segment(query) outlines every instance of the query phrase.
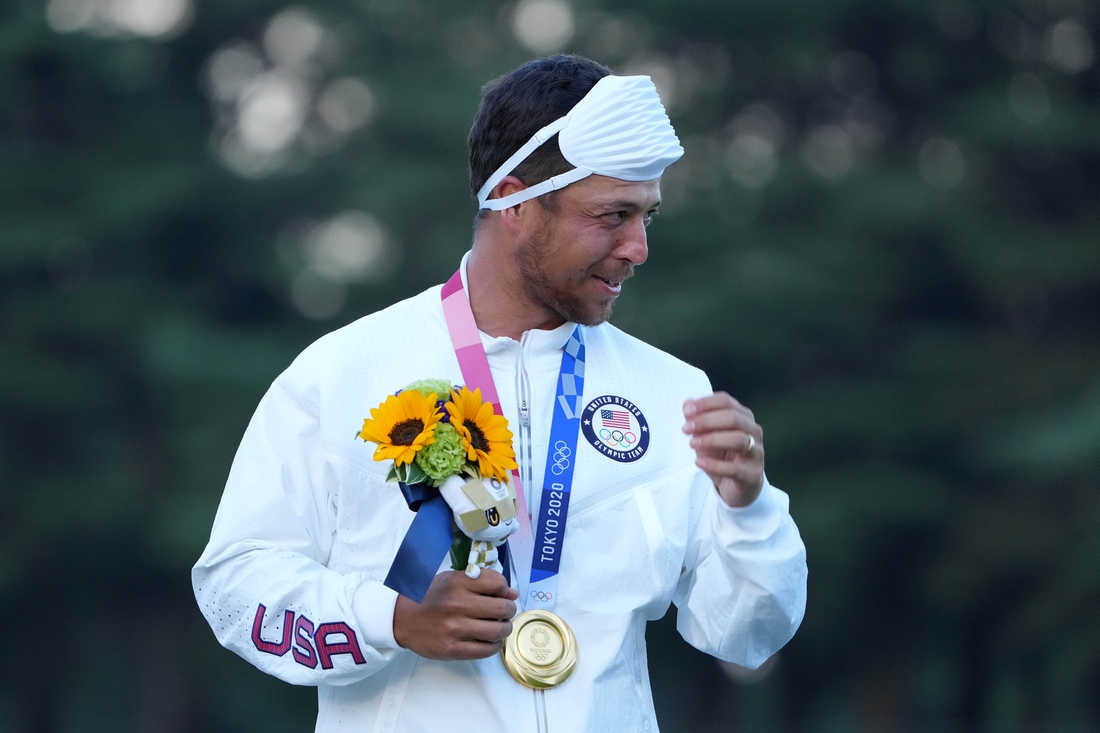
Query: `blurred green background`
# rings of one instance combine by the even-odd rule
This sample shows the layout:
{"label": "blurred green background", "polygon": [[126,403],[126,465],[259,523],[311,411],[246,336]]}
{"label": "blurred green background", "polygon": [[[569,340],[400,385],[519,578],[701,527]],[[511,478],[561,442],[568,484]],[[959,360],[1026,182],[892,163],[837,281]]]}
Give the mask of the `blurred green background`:
{"label": "blurred green background", "polygon": [[757,673],[723,665],[692,650],[676,636],[672,614],[649,627],[651,677],[664,731],[1100,731],[1100,80],[1096,4],[1082,0],[835,0],[649,1],[523,0],[517,4],[428,0],[5,0],[0,16],[0,622],[6,633],[0,672],[0,731],[276,732],[313,730],[315,693],[268,678],[217,645],[192,599],[188,571],[204,545],[236,445],[264,389],[300,350],[323,333],[447,278],[469,242],[474,203],[467,191],[464,141],[483,83],[532,57],[559,50],[587,53],[622,73],[651,73],[688,152],[664,179],[665,208],[650,230],[651,258],[624,292],[615,323],[698,366],[754,410],[767,432],[769,479],[786,490],[810,553],[809,612],[795,640]]}

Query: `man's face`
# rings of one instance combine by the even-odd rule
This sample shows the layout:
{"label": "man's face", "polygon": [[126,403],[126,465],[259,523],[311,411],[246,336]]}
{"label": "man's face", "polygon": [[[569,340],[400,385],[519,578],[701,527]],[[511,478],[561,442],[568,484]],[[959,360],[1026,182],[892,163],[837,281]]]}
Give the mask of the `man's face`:
{"label": "man's face", "polygon": [[643,263],[647,257],[646,228],[660,203],[659,179],[641,182],[629,182],[597,175],[592,175],[561,190],[557,195],[556,207],[548,208],[535,202],[541,214],[527,235],[522,236],[514,256],[523,287],[531,300],[568,320],[586,325],[596,325],[609,319],[623,281],[632,276],[634,267]]}

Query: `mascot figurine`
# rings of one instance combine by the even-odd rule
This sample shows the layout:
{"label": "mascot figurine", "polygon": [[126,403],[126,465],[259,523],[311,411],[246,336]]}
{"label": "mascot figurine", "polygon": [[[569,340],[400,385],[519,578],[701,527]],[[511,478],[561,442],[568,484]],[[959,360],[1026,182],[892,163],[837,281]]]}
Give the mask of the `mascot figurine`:
{"label": "mascot figurine", "polygon": [[502,481],[492,477],[480,479],[456,474],[445,480],[439,489],[444,499],[452,511],[456,525],[471,541],[465,573],[470,578],[479,578],[482,568],[491,568],[499,572],[503,571],[496,548],[519,529],[517,516],[515,488],[510,480]]}

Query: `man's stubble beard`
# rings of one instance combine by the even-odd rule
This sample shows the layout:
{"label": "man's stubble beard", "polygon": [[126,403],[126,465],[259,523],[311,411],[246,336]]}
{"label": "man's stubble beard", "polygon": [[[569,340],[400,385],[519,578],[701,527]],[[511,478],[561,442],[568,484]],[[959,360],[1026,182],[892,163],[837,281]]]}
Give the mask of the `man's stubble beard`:
{"label": "man's stubble beard", "polygon": [[[519,286],[523,288],[527,297],[536,304],[553,312],[565,320],[588,326],[596,326],[610,319],[616,299],[610,298],[603,306],[589,302],[581,297],[556,289],[550,283],[543,264],[553,257],[554,226],[550,215],[529,239],[521,242],[513,254],[520,278]],[[625,280],[633,275],[633,264],[621,279]]]}

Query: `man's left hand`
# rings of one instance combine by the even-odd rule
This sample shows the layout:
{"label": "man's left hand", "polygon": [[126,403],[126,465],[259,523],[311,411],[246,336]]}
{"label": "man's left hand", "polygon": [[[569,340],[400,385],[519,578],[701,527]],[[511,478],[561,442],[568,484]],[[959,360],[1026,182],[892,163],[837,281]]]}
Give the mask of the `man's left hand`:
{"label": "man's left hand", "polygon": [[697,452],[696,465],[703,469],[712,480],[724,502],[731,507],[743,507],[752,503],[761,492],[763,484],[764,452],[762,427],[757,424],[751,411],[725,392],[719,392],[707,397],[685,401],[683,409],[686,420],[682,430],[691,436],[690,445]]}

